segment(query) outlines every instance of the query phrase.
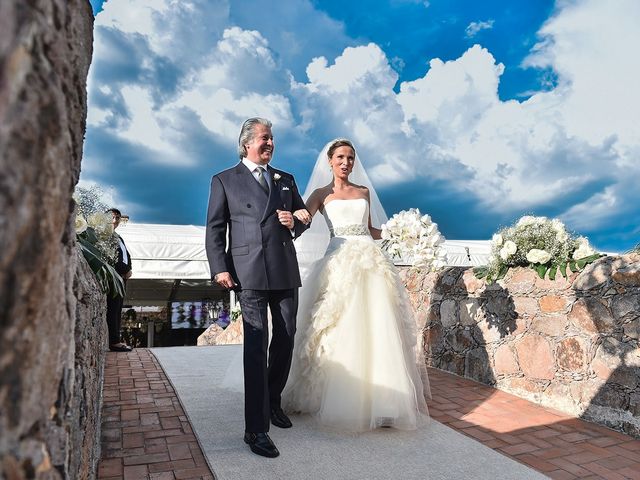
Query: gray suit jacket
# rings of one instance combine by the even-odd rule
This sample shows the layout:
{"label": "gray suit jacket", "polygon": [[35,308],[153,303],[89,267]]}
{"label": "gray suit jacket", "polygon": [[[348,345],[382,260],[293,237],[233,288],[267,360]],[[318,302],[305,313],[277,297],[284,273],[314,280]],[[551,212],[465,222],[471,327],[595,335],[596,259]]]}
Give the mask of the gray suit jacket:
{"label": "gray suit jacket", "polygon": [[[292,175],[269,167],[272,187],[268,196],[262,189],[246,166],[241,163],[212,177],[206,228],[206,248],[212,279],[217,273],[228,271],[242,289],[273,290],[296,288],[301,285],[295,249],[291,232],[279,222],[276,209],[294,211],[305,207]],[[308,227],[295,219],[294,234],[298,236]],[[272,178],[275,173],[281,176],[277,181]]]}

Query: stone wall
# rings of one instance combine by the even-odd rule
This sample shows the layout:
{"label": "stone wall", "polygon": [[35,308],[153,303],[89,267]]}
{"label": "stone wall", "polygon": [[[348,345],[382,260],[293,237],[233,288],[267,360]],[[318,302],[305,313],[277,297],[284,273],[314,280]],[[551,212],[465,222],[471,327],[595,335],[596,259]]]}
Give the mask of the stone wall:
{"label": "stone wall", "polygon": [[[58,442],[49,442],[50,447],[60,443],[60,439],[66,438],[64,453],[68,457],[65,469],[68,473],[67,478],[94,478],[100,456],[100,438],[102,395],[102,389],[106,359],[106,347],[108,343],[108,331],[106,321],[106,296],[100,289],[93,273],[78,249],[79,259],[73,289],[77,300],[75,318],[75,343],[74,370],[64,377],[57,403],[65,407],[60,409],[59,418],[49,422],[49,431],[54,434],[51,438],[56,438]],[[63,465],[63,452],[58,450],[58,456],[52,456],[54,465]]]}
{"label": "stone wall", "polygon": [[489,286],[474,277],[471,269],[449,268],[437,274],[427,274],[405,268],[402,272],[414,306],[428,364],[496,387],[544,405],[603,424],[640,438],[640,254],[617,257],[605,257],[565,280],[561,275],[554,281],[541,279],[530,269],[514,269],[500,282]]}
{"label": "stone wall", "polygon": [[84,470],[76,463],[84,460],[79,432],[72,430],[84,422],[70,419],[69,415],[77,415],[74,391],[94,373],[75,370],[76,361],[95,357],[75,348],[74,333],[83,325],[76,325],[77,313],[74,280],[79,265],[73,230],[71,195],[79,176],[86,115],[86,79],[92,51],[92,14],[89,2],[85,0],[3,0],[0,4],[0,217],[0,478],[78,478]]}
{"label": "stone wall", "polygon": [[197,338],[197,346],[225,345],[232,344],[242,344],[244,339],[242,316],[233,321],[224,329],[215,323],[211,325]]}

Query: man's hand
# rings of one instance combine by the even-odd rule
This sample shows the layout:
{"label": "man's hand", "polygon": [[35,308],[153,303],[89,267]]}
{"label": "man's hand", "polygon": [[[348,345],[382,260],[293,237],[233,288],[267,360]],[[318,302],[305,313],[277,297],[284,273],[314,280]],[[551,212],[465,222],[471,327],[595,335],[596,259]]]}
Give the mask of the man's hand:
{"label": "man's hand", "polygon": [[220,272],[214,276],[214,281],[220,285],[225,288],[230,289],[234,288],[236,285],[230,273],[228,272]]}
{"label": "man's hand", "polygon": [[308,211],[305,209],[300,209],[293,212],[293,216],[294,216],[300,221],[306,225],[307,225],[312,222],[311,221],[311,217],[312,218]]}
{"label": "man's hand", "polygon": [[290,230],[293,229],[294,225],[294,221],[292,213],[286,210],[277,210],[278,218],[281,224],[286,227]]}
{"label": "man's hand", "polygon": [[132,275],[132,270],[127,271],[124,275],[124,280],[128,280]]}

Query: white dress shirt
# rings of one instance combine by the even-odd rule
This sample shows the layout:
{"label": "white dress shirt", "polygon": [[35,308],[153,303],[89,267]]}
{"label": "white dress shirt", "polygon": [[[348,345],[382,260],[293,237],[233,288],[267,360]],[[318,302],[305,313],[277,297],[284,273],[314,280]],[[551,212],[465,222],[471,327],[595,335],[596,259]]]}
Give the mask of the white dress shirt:
{"label": "white dress shirt", "polygon": [[272,183],[271,176],[268,171],[266,165],[259,165],[249,160],[245,157],[243,157],[242,162],[250,171],[257,182],[258,180],[258,168],[263,168],[263,176],[268,185],[270,190],[272,187]]}
{"label": "white dress shirt", "polygon": [[119,245],[122,251],[123,262],[124,264],[128,264],[128,256],[126,247],[122,239],[119,235],[116,235],[119,243]]}

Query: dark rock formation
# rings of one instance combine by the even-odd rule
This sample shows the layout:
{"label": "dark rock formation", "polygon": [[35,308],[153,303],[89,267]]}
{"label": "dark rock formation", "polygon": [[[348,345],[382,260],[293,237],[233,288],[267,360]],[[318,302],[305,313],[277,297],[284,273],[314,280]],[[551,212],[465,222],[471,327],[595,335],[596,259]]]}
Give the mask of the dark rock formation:
{"label": "dark rock formation", "polygon": [[[80,415],[75,392],[87,378],[100,372],[89,372],[100,359],[75,346],[74,336],[80,324],[76,325],[77,304],[73,286],[77,267],[86,275],[85,266],[79,266],[72,221],[72,192],[79,176],[86,115],[86,79],[92,51],[92,12],[87,0],[3,0],[0,4],[0,184],[0,478],[80,478],[87,471],[77,463],[87,461],[74,429],[72,417]],[[75,360],[78,355],[86,362],[88,357],[94,358],[82,373],[76,369]],[[91,395],[91,388],[81,393]]]}

